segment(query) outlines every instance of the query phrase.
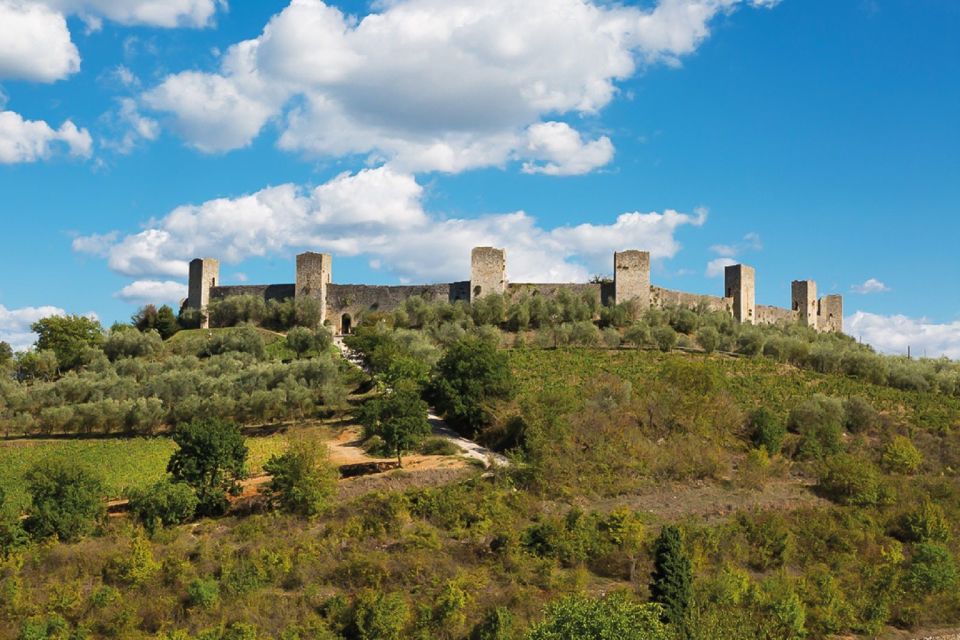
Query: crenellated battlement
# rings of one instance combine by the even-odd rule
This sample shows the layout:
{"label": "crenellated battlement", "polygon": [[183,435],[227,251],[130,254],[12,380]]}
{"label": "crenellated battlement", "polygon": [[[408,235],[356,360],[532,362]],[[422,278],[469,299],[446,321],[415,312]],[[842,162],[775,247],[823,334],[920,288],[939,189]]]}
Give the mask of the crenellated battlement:
{"label": "crenellated battlement", "polygon": [[513,283],[508,281],[506,251],[492,247],[477,247],[472,250],[470,279],[454,283],[394,286],[334,284],[332,277],[332,255],[308,252],[296,257],[296,283],[290,284],[224,286],[219,283],[219,262],[212,258],[196,259],[190,263],[189,297],[185,305],[204,312],[210,301],[233,295],[253,295],[271,299],[310,297],[320,300],[324,322],[339,332],[348,332],[366,312],[393,310],[415,295],[433,301],[473,301],[492,294],[501,294],[511,299],[521,295],[540,295],[551,298],[564,289],[578,296],[592,295],[602,304],[632,302],[636,310],[677,306],[728,312],[740,322],[750,324],[774,324],[782,322],[797,322],[824,332],[843,332],[843,300],[841,295],[828,295],[817,299],[816,282],[809,280],[796,280],[791,283],[791,309],[756,304],[756,270],[742,263],[725,267],[723,296],[713,296],[674,291],[651,285],[649,252],[637,250],[617,251],[613,258],[614,279],[612,283]]}

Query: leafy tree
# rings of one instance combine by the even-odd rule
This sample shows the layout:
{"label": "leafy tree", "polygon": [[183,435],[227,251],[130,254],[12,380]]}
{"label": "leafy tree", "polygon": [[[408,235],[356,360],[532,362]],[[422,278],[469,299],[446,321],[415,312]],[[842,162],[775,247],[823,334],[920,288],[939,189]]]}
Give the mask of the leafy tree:
{"label": "leafy tree", "polygon": [[104,339],[102,327],[99,322],[83,316],[70,315],[68,316],[52,316],[39,320],[31,325],[31,330],[38,335],[36,346],[37,351],[49,350],[55,353],[60,367],[65,370],[73,369],[83,363],[83,353],[89,347],[99,347]]}
{"label": "leafy tree", "polygon": [[472,436],[481,428],[491,422],[490,405],[495,400],[512,398],[515,391],[515,382],[506,355],[498,351],[494,345],[472,336],[465,336],[453,344],[439,361],[432,388],[432,393],[437,407],[455,427]]}
{"label": "leafy tree", "polygon": [[188,586],[187,591],[188,601],[190,606],[209,610],[216,606],[220,598],[220,591],[219,584],[214,578],[206,579],[199,578],[192,581]]}
{"label": "leafy tree", "polygon": [[157,328],[158,310],[154,304],[147,304],[139,309],[131,318],[131,325],[142,332],[148,331]]}
{"label": "leafy tree", "polygon": [[819,487],[830,498],[842,504],[868,506],[877,504],[882,496],[879,473],[870,462],[858,456],[847,454],[838,454],[828,459],[825,463],[819,479]]}
{"label": "leafy tree", "polygon": [[488,612],[484,617],[474,628],[469,637],[470,640],[510,640],[514,637],[513,632],[513,617],[509,609],[502,607],[497,607]]}
{"label": "leafy tree", "polygon": [[103,351],[112,362],[124,357],[131,358],[152,356],[158,354],[163,348],[161,336],[156,330],[150,329],[143,333],[127,328],[126,330],[112,331],[103,344]]}
{"label": "leafy tree", "polygon": [[288,347],[295,352],[299,359],[306,353],[315,347],[316,340],[313,332],[309,329],[302,327],[295,327],[290,329],[286,336],[286,342]]}
{"label": "leafy tree", "polygon": [[883,449],[881,464],[884,469],[891,473],[912,474],[917,472],[923,462],[923,455],[907,437],[898,435],[892,438]]}
{"label": "leafy tree", "polygon": [[602,598],[589,598],[582,596],[572,596],[550,603],[545,612],[545,619],[528,632],[525,640],[661,640],[670,636],[668,629],[661,621],[662,611],[659,605],[636,602],[625,594],[617,592]]}
{"label": "leafy tree", "polygon": [[699,344],[707,354],[713,353],[719,345],[720,341],[720,335],[716,328],[708,325],[700,328],[696,336]]}
{"label": "leafy tree", "polygon": [[677,333],[673,328],[667,325],[656,326],[652,331],[652,338],[659,349],[663,352],[669,352],[676,345],[677,339]]}
{"label": "leafy tree", "polygon": [[877,413],[869,401],[862,397],[858,396],[851,396],[843,401],[844,417],[844,426],[851,433],[860,433],[865,431],[874,425],[877,419]]}
{"label": "leafy tree", "polygon": [[947,542],[950,536],[950,524],[945,515],[943,508],[937,503],[927,499],[920,505],[902,517],[899,528],[899,534],[902,539],[913,542],[922,542],[926,541],[939,542]]}
{"label": "leafy tree", "polygon": [[274,505],[285,512],[309,517],[317,515],[327,508],[336,490],[337,472],[330,462],[326,445],[314,438],[303,437],[292,441],[286,453],[272,456],[264,466],[264,470],[272,476],[270,482],[261,489]]}
{"label": "leafy tree", "polygon": [[681,624],[686,617],[692,595],[692,570],[690,560],[683,549],[680,532],[676,526],[668,525],[663,528],[654,545],[654,571],[652,572],[651,593],[653,600],[663,606],[665,620],[674,624]]}
{"label": "leafy tree", "polygon": [[351,629],[351,636],[359,640],[399,640],[404,637],[404,630],[410,618],[410,613],[407,603],[401,595],[396,593],[386,594],[370,590],[365,590],[359,594],[354,604]]}
{"label": "leafy tree", "polygon": [[159,527],[169,526],[184,523],[192,519],[196,512],[199,501],[195,492],[190,486],[182,482],[173,482],[168,479],[164,479],[145,489],[130,491],[129,496],[129,504],[131,512],[143,525],[146,530],[152,534]]}
{"label": "leafy tree", "polygon": [[914,593],[920,594],[943,593],[955,587],[958,582],[958,572],[956,563],[947,548],[942,544],[931,542],[920,542],[914,548],[909,568],[904,579],[907,588]]}
{"label": "leafy tree", "polygon": [[85,467],[72,461],[46,460],[35,464],[25,474],[27,489],[31,496],[30,514],[25,523],[25,528],[34,538],[41,539],[55,535],[62,541],[74,541],[90,533],[105,515],[104,490],[101,479]]}
{"label": "leafy tree", "polygon": [[769,454],[773,455],[780,452],[786,433],[786,427],[778,417],[766,408],[762,407],[751,413],[749,425],[751,440],[756,447],[763,446]]}
{"label": "leafy tree", "polygon": [[839,452],[842,444],[843,423],[844,413],[842,403],[837,399],[817,394],[794,407],[790,412],[787,424],[788,429],[801,435],[798,452],[801,458],[818,459]]}
{"label": "leafy tree", "polygon": [[413,385],[402,384],[378,398],[368,401],[361,410],[360,419],[365,428],[366,437],[377,436],[383,440],[386,448],[397,456],[398,462],[402,464],[401,453],[417,446],[430,432],[430,426],[427,419],[428,405],[421,398],[418,390]]}
{"label": "leafy tree", "polygon": [[156,322],[154,327],[160,335],[163,340],[167,340],[181,330],[181,328],[176,315],[171,307],[167,305],[162,305],[157,312]]}
{"label": "leafy tree", "polygon": [[41,351],[30,351],[19,353],[16,359],[16,378],[22,382],[40,380],[49,381],[55,379],[59,366],[58,360],[54,352],[47,350]]}
{"label": "leafy tree", "polygon": [[14,355],[13,350],[10,344],[0,340],[0,369],[4,368],[13,362],[13,357]]}
{"label": "leafy tree", "polygon": [[227,494],[238,495],[240,491],[239,481],[245,477],[245,462],[248,451],[239,428],[234,424],[211,419],[194,421],[180,426],[174,431],[172,438],[179,448],[170,459],[167,469],[175,481],[185,482],[194,489],[199,500],[197,514],[203,516],[224,514],[228,506]]}

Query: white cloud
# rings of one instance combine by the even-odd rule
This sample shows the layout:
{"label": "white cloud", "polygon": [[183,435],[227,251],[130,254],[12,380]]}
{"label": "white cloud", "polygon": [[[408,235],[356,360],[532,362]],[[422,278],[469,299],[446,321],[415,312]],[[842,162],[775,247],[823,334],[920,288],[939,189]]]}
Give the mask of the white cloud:
{"label": "white cloud", "polygon": [[319,0],[296,0],[270,20],[259,37],[234,45],[224,54],[217,74],[188,71],[171,75],[143,96],[144,104],[169,114],[174,128],[192,146],[210,153],[245,147],[272,120],[280,125],[279,147],[320,156],[368,155],[375,161],[388,161],[401,171],[456,171],[520,160],[527,171],[563,175],[586,172],[611,161],[614,144],[606,136],[586,142],[571,126],[550,120],[561,114],[595,115],[617,95],[616,83],[633,75],[638,66],[665,62],[674,64],[708,36],[711,19],[740,5],[769,6],[769,2],[734,0],[661,0],[653,10],[582,0],[542,0],[534,5],[513,0],[393,0],[374,4],[380,9],[358,21]]}
{"label": "white cloud", "polygon": [[44,82],[54,82],[79,71],[81,62],[79,53],[71,38],[66,19],[67,15],[76,15],[86,22],[88,32],[99,29],[104,18],[125,25],[144,25],[162,27],[203,27],[211,24],[218,6],[227,4],[222,0],[0,0],[0,80],[5,78]]}
{"label": "white cloud", "polygon": [[48,158],[56,150],[65,146],[69,155],[76,157],[90,157],[92,149],[92,138],[87,130],[78,128],[72,121],[66,120],[56,131],[44,121],[34,121],[26,120],[16,112],[3,110],[0,114],[0,164],[7,164],[31,162]]}
{"label": "white cloud", "polygon": [[187,286],[179,281],[136,280],[113,295],[126,302],[140,304],[155,303],[177,303],[187,297]]}
{"label": "white cloud", "polygon": [[935,323],[923,318],[912,318],[901,315],[886,316],[858,311],[844,320],[845,333],[861,339],[881,352],[906,355],[908,345],[914,356],[920,356],[924,354],[930,357],[944,356],[960,361],[960,320],[948,323]]}
{"label": "white cloud", "polygon": [[587,224],[546,229],[525,212],[487,215],[471,219],[446,219],[422,210],[423,189],[411,175],[383,167],[342,175],[309,191],[290,184],[267,188],[249,195],[178,207],[140,232],[122,237],[109,234],[75,238],[74,250],[104,256],[113,271],[136,278],[185,277],[190,258],[212,254],[233,265],[251,257],[275,254],[286,255],[305,249],[329,251],[339,256],[361,256],[403,280],[450,281],[468,277],[470,249],[474,246],[493,245],[507,248],[510,277],[516,281],[585,281],[591,273],[609,270],[613,251],[631,248],[648,249],[655,259],[670,258],[681,248],[674,234],[680,227],[704,225],[708,213],[701,209],[690,215],[674,211],[621,213],[611,224]]}
{"label": "white cloud", "polygon": [[0,0],[0,79],[17,79],[44,82],[53,82],[78,71],[80,67],[80,55],[71,40],[64,15],[40,3]]}
{"label": "white cloud", "polygon": [[524,155],[542,161],[541,163],[533,162],[525,162],[522,169],[526,173],[541,173],[549,175],[577,175],[587,173],[610,162],[614,154],[614,147],[607,135],[584,144],[580,133],[565,123],[557,122],[543,122],[531,126],[527,132],[527,143]]}
{"label": "white cloud", "polygon": [[707,277],[714,278],[719,277],[724,275],[726,267],[737,264],[737,261],[731,258],[725,257],[721,257],[712,260],[707,263],[705,274]]}
{"label": "white cloud", "polygon": [[65,310],[52,306],[34,307],[28,307],[16,309],[8,309],[0,304],[0,341],[6,342],[12,346],[15,351],[25,350],[35,342],[37,336],[31,332],[30,327],[33,323],[43,318],[58,315],[65,315]]}
{"label": "white cloud", "polygon": [[860,294],[867,294],[885,292],[890,291],[890,288],[883,282],[875,278],[870,278],[863,283],[851,287],[853,292]]}
{"label": "white cloud", "polygon": [[155,140],[160,132],[160,126],[156,120],[144,116],[140,113],[136,103],[132,98],[120,98],[116,111],[105,114],[101,119],[107,126],[114,131],[114,137],[104,137],[100,139],[100,146],[105,148],[112,149],[122,154],[131,153],[141,142]]}

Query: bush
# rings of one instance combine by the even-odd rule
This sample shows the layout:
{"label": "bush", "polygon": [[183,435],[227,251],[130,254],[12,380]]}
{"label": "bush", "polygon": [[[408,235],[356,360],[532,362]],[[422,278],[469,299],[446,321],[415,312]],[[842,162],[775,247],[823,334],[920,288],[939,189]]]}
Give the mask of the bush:
{"label": "bush", "polygon": [[671,326],[657,326],[652,331],[652,338],[657,347],[663,352],[669,352],[675,345],[677,341],[677,333]]}
{"label": "bush", "polygon": [[369,590],[360,593],[354,604],[351,629],[352,636],[359,640],[401,640],[404,636],[404,631],[410,617],[408,605],[400,594],[384,594]]}
{"label": "bush", "polygon": [[737,352],[743,355],[754,356],[761,354],[763,351],[765,339],[762,331],[758,329],[743,329],[737,339]]}
{"label": "bush", "polygon": [[469,640],[510,640],[514,637],[513,632],[513,617],[509,609],[502,607],[498,607],[488,612],[484,617],[474,628],[469,637]]}
{"label": "bush", "polygon": [[621,337],[619,331],[611,327],[606,327],[602,333],[602,338],[604,343],[607,348],[614,349],[619,348],[621,343]]}
{"label": "bush", "polygon": [[847,431],[854,434],[864,432],[871,428],[877,421],[877,412],[869,402],[865,398],[858,396],[851,396],[844,400],[843,404],[844,414],[844,425]]}
{"label": "bush", "polygon": [[285,454],[272,456],[264,466],[264,471],[272,476],[271,480],[261,489],[275,507],[285,512],[308,517],[315,516],[329,507],[330,501],[335,492],[338,473],[330,462],[326,445],[314,438],[302,437],[291,442],[289,449]]}
{"label": "bush", "polygon": [[839,452],[841,448],[844,413],[842,404],[839,400],[818,394],[799,404],[790,411],[787,427],[801,436],[797,454],[802,458],[817,459]]}
{"label": "bush", "polygon": [[194,517],[199,501],[193,489],[183,482],[173,482],[169,479],[164,479],[143,490],[134,490],[129,493],[129,504],[131,512],[143,525],[148,532],[153,533],[157,528],[185,523]]}
{"label": "bush", "polygon": [[914,548],[909,567],[904,578],[905,585],[909,591],[918,594],[925,594],[942,593],[952,589],[958,584],[958,573],[956,564],[948,549],[942,544],[931,542],[920,542]]}
{"label": "bush", "polygon": [[163,342],[159,333],[155,329],[144,333],[128,328],[126,330],[112,331],[103,343],[103,351],[112,362],[122,358],[150,357],[157,354],[163,350]]}
{"label": "bush", "polygon": [[220,590],[219,583],[213,578],[207,579],[194,579],[188,586],[187,590],[188,604],[192,607],[197,607],[209,610],[216,606],[220,598]]}
{"label": "bush", "polygon": [[105,515],[104,491],[101,479],[85,467],[70,461],[47,460],[33,465],[24,476],[31,497],[30,513],[25,523],[25,528],[34,538],[41,539],[56,535],[61,541],[74,541],[90,533]]}
{"label": "bush", "polygon": [[462,452],[460,448],[448,439],[441,437],[429,437],[420,444],[419,452],[424,455],[450,456],[459,454]]}
{"label": "bush", "polygon": [[945,515],[943,508],[938,504],[929,500],[924,501],[922,505],[907,513],[901,519],[899,525],[899,534],[901,538],[909,542],[947,542],[950,536],[950,524]]}
{"label": "bush", "polygon": [[528,632],[525,640],[660,640],[669,637],[668,629],[661,621],[662,610],[658,605],[637,602],[625,594],[618,592],[602,598],[589,598],[582,596],[572,596],[551,603],[545,610],[545,618]]}
{"label": "bush", "polygon": [[304,327],[295,327],[290,329],[286,336],[286,344],[299,358],[309,351],[315,348],[316,342],[316,338],[314,332]]}
{"label": "bush", "polygon": [[837,502],[847,505],[869,506],[877,504],[881,498],[881,490],[880,477],[876,469],[867,461],[859,457],[846,454],[838,454],[827,460],[820,475],[819,482],[819,487],[824,494]]}
{"label": "bush", "polygon": [[701,327],[696,336],[698,342],[703,350],[709,354],[714,352],[720,344],[720,335],[716,328],[710,325]]}
{"label": "bush", "polygon": [[764,447],[769,455],[774,455],[780,452],[786,433],[786,427],[778,417],[766,408],[760,408],[752,413],[749,421],[750,437],[753,444],[758,447]]}
{"label": "bush", "polygon": [[904,436],[894,436],[884,448],[881,460],[881,466],[889,473],[911,474],[916,473],[923,461],[923,456],[910,439]]}

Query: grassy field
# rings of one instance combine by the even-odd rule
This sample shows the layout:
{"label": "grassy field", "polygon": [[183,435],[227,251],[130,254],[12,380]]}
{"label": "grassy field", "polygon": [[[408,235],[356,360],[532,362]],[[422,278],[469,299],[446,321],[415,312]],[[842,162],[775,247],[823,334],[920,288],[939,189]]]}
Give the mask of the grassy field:
{"label": "grassy field", "polygon": [[763,405],[784,415],[798,402],[816,393],[839,397],[862,395],[880,411],[900,416],[914,426],[934,432],[947,432],[960,426],[960,399],[940,394],[909,391],[871,384],[849,376],[819,373],[777,363],[765,358],[739,358],[721,355],[688,354],[675,352],[665,354],[657,351],[582,349],[571,348],[551,350],[517,349],[509,350],[511,365],[520,385],[521,396],[559,386],[581,386],[606,374],[629,381],[637,391],[647,384],[673,375],[673,381],[687,375],[694,384],[708,383],[714,388],[728,391],[744,409]]}
{"label": "grassy field", "polygon": [[[111,498],[122,497],[126,488],[140,488],[155,482],[164,475],[167,462],[177,447],[171,439],[164,437],[150,438],[120,438],[77,440],[29,440],[0,443],[0,485],[11,502],[23,508],[30,502],[23,481],[24,474],[34,463],[48,459],[76,460],[84,463],[101,474]],[[260,473],[265,462],[273,455],[286,449],[286,435],[276,434],[265,437],[247,438],[249,471],[253,474]]]}

